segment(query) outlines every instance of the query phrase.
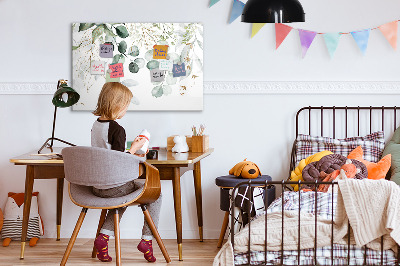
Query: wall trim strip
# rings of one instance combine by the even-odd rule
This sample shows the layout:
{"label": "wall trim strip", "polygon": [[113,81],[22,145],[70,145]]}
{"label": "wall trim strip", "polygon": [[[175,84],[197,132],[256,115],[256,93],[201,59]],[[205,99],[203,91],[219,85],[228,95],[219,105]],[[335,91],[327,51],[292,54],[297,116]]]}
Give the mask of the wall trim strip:
{"label": "wall trim strip", "polygon": [[[243,81],[206,81],[204,84],[204,94],[292,94],[400,94],[400,81],[263,81],[257,82],[251,81],[247,82]],[[15,82],[13,83],[0,83],[0,94],[53,94],[56,87],[56,83],[19,83]]]}

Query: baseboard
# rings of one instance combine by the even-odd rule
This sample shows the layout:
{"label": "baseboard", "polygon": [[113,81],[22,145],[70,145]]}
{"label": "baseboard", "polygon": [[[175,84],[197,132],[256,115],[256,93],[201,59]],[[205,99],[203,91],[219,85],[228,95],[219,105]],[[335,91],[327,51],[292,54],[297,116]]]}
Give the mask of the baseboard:
{"label": "baseboard", "polygon": [[[204,81],[204,94],[291,94],[400,94],[400,81],[256,81]],[[56,82],[52,83],[21,83],[15,82],[13,83],[0,83],[0,94],[18,94],[53,94],[56,87]]]}

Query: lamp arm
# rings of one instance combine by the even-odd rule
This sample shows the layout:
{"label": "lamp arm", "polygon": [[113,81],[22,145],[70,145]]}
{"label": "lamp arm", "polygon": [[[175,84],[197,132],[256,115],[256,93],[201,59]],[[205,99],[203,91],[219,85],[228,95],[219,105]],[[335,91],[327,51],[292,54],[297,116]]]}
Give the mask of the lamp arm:
{"label": "lamp arm", "polygon": [[55,133],[56,117],[57,111],[57,107],[56,105],[54,110],[53,125],[52,130],[51,141],[50,148],[54,147],[53,146],[53,142]]}

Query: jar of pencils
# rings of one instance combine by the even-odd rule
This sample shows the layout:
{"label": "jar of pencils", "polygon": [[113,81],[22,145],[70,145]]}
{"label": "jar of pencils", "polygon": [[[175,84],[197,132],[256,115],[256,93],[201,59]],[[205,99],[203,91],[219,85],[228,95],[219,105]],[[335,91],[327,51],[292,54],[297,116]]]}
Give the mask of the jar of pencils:
{"label": "jar of pencils", "polygon": [[194,125],[192,128],[192,132],[193,134],[191,140],[191,151],[194,152],[204,152],[208,150],[209,148],[209,137],[208,135],[204,135],[205,126],[204,125],[200,125],[199,131]]}

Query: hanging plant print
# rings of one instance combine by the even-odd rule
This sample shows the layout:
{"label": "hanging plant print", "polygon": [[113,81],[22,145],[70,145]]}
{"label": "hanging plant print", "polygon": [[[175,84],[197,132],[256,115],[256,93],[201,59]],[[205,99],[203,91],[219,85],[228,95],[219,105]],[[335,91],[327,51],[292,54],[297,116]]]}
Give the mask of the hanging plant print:
{"label": "hanging plant print", "polygon": [[198,23],[72,23],[73,39],[72,47],[73,61],[73,87],[81,95],[80,100],[72,109],[77,110],[95,110],[98,96],[102,87],[105,82],[120,82],[129,88],[134,96],[128,110],[203,110],[203,25]]}

